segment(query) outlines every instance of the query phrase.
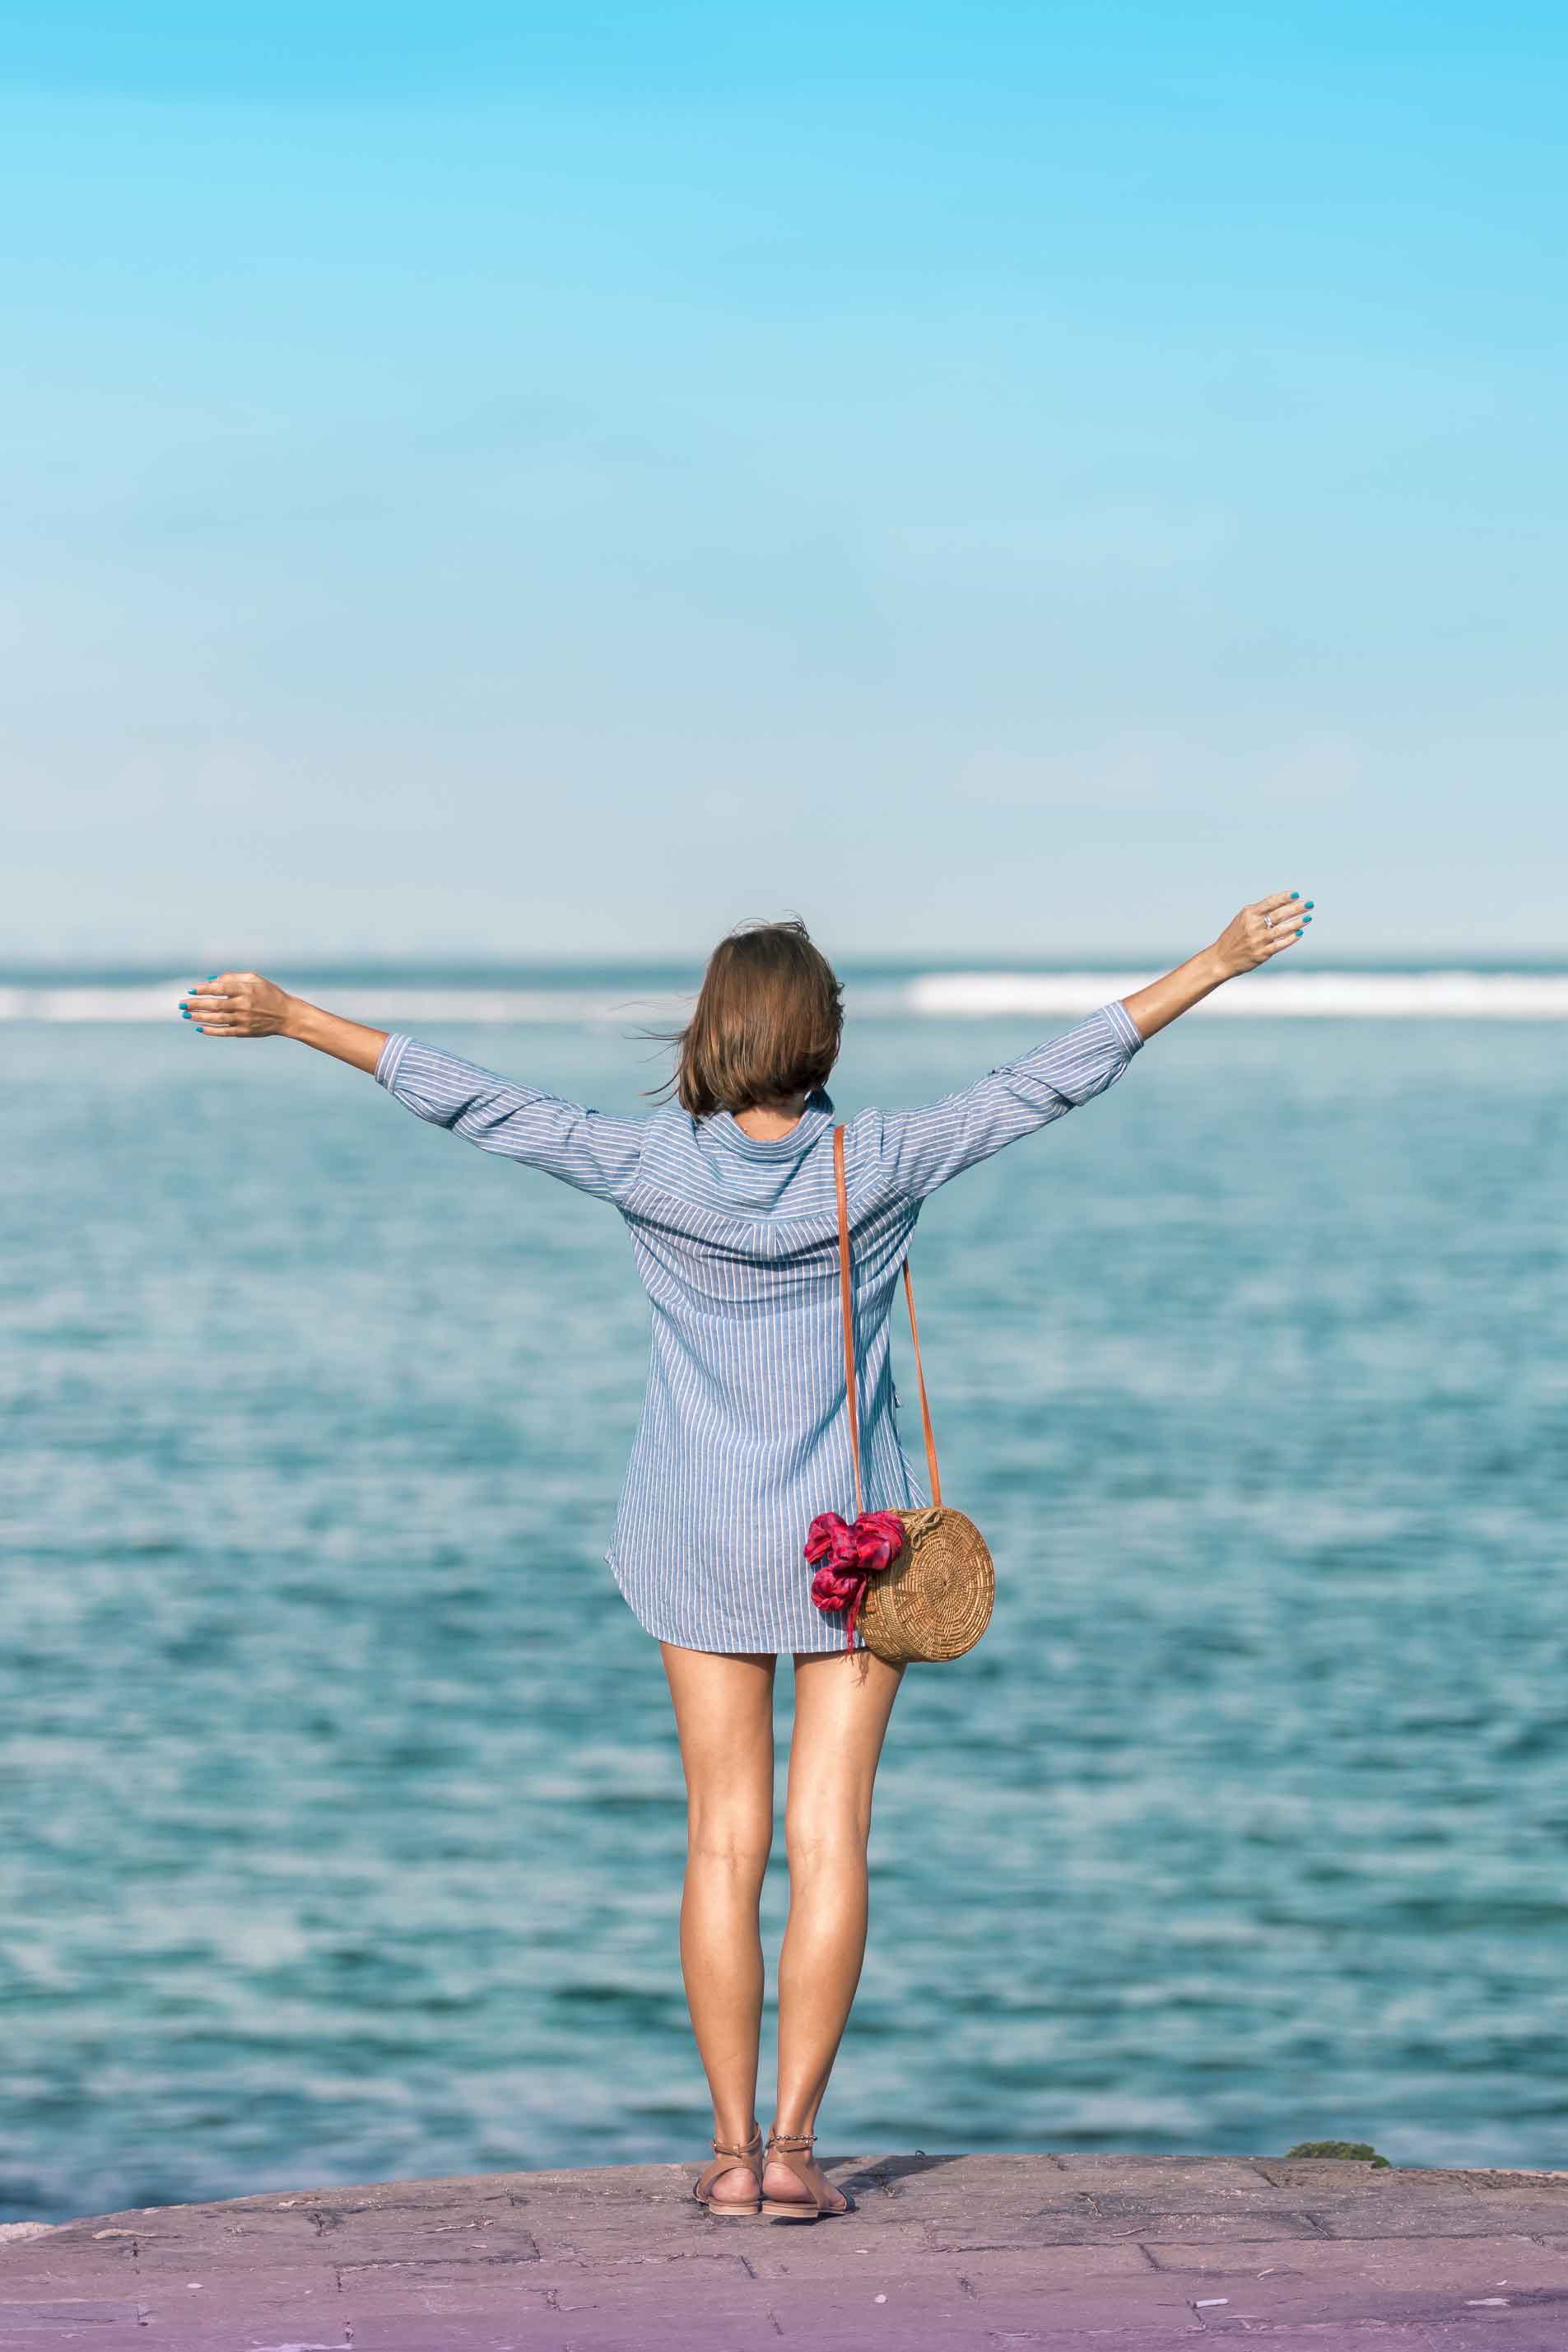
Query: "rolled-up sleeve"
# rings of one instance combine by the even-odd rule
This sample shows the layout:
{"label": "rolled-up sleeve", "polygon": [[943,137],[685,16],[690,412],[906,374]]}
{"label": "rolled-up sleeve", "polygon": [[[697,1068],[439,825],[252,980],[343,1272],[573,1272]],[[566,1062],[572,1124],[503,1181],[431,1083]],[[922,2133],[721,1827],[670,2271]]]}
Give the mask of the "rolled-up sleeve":
{"label": "rolled-up sleeve", "polygon": [[615,1118],[535,1088],[521,1086],[451,1054],[397,1032],[388,1035],[374,1069],[375,1080],[418,1118],[462,1137],[481,1150],[529,1164],[593,1196],[621,1203],[636,1181],[647,1120]]}
{"label": "rolled-up sleeve", "polygon": [[992,1071],[974,1084],[918,1109],[883,1115],[883,1176],[893,1191],[919,1200],[979,1160],[1102,1094],[1120,1077],[1145,1040],[1119,999],[1104,1006],[1070,1030]]}

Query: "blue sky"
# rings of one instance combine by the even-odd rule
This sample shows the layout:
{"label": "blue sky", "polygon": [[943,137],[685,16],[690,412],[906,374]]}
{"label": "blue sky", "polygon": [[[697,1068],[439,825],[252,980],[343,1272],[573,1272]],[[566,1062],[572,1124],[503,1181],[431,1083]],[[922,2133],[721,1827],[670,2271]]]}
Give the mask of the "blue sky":
{"label": "blue sky", "polygon": [[1335,955],[1563,953],[1564,71],[1568,23],[1558,10],[1385,6],[81,6],[66,0],[0,44],[0,292],[14,364],[0,382],[0,500],[12,958],[595,953],[697,950],[740,915],[798,910],[842,952],[1154,956],[1197,945],[1248,896],[1302,887]]}

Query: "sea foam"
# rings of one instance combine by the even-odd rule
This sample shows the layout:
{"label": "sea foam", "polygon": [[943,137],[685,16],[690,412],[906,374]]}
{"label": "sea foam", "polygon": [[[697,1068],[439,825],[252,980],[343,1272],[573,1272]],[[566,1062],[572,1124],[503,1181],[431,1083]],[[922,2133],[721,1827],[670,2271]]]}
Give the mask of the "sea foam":
{"label": "sea foam", "polygon": [[[1266,971],[1246,984],[1221,989],[1198,1009],[1214,1017],[1542,1020],[1568,1019],[1568,971],[1431,969],[1423,971]],[[297,983],[349,1017],[397,1027],[434,1024],[612,1027],[668,1025],[689,1013],[692,997],[629,975],[622,985],[522,987],[402,979],[371,985],[360,979]],[[850,977],[847,1001],[857,1019],[970,1020],[1080,1014],[1148,984],[1149,971],[1020,969]],[[179,975],[164,981],[66,985],[31,982],[0,985],[0,1022],[102,1024],[165,1022],[174,1016],[189,980]]]}

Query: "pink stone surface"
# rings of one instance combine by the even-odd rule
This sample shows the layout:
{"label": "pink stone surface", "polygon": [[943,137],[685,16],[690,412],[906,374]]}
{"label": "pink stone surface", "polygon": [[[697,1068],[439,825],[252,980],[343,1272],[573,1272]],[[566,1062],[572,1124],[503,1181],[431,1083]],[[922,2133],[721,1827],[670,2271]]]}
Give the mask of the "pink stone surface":
{"label": "pink stone surface", "polygon": [[792,2343],[821,2352],[888,2345],[902,2352],[1167,2352],[1223,2336],[1292,2352],[1568,2352],[1568,2174],[1385,2169],[1331,2160],[1131,2155],[829,2158],[828,2173],[857,2200],[853,2213],[810,2226],[707,2219],[690,2200],[695,2164],[274,2192],[234,2201],[97,2217],[50,2229],[0,2227],[0,2352],[164,2345],[173,2352],[773,2352]]}

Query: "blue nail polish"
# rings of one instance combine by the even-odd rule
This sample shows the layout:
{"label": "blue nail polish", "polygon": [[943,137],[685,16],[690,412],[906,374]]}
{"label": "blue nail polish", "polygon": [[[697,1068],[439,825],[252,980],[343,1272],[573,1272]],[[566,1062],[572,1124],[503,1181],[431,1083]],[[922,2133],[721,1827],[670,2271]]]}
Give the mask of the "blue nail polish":
{"label": "blue nail polish", "polygon": [[1304,914],[1302,919],[1303,925],[1312,921],[1312,918],[1311,914]]}
{"label": "blue nail polish", "polygon": [[192,1017],[190,1011],[186,1008],[182,1008],[182,1017],[189,1021]]}
{"label": "blue nail polish", "polygon": [[1315,905],[1314,901],[1309,900],[1305,902],[1306,908],[1310,909]]}
{"label": "blue nail polish", "polygon": [[1298,939],[1304,935],[1303,928],[1298,928],[1293,935]]}

